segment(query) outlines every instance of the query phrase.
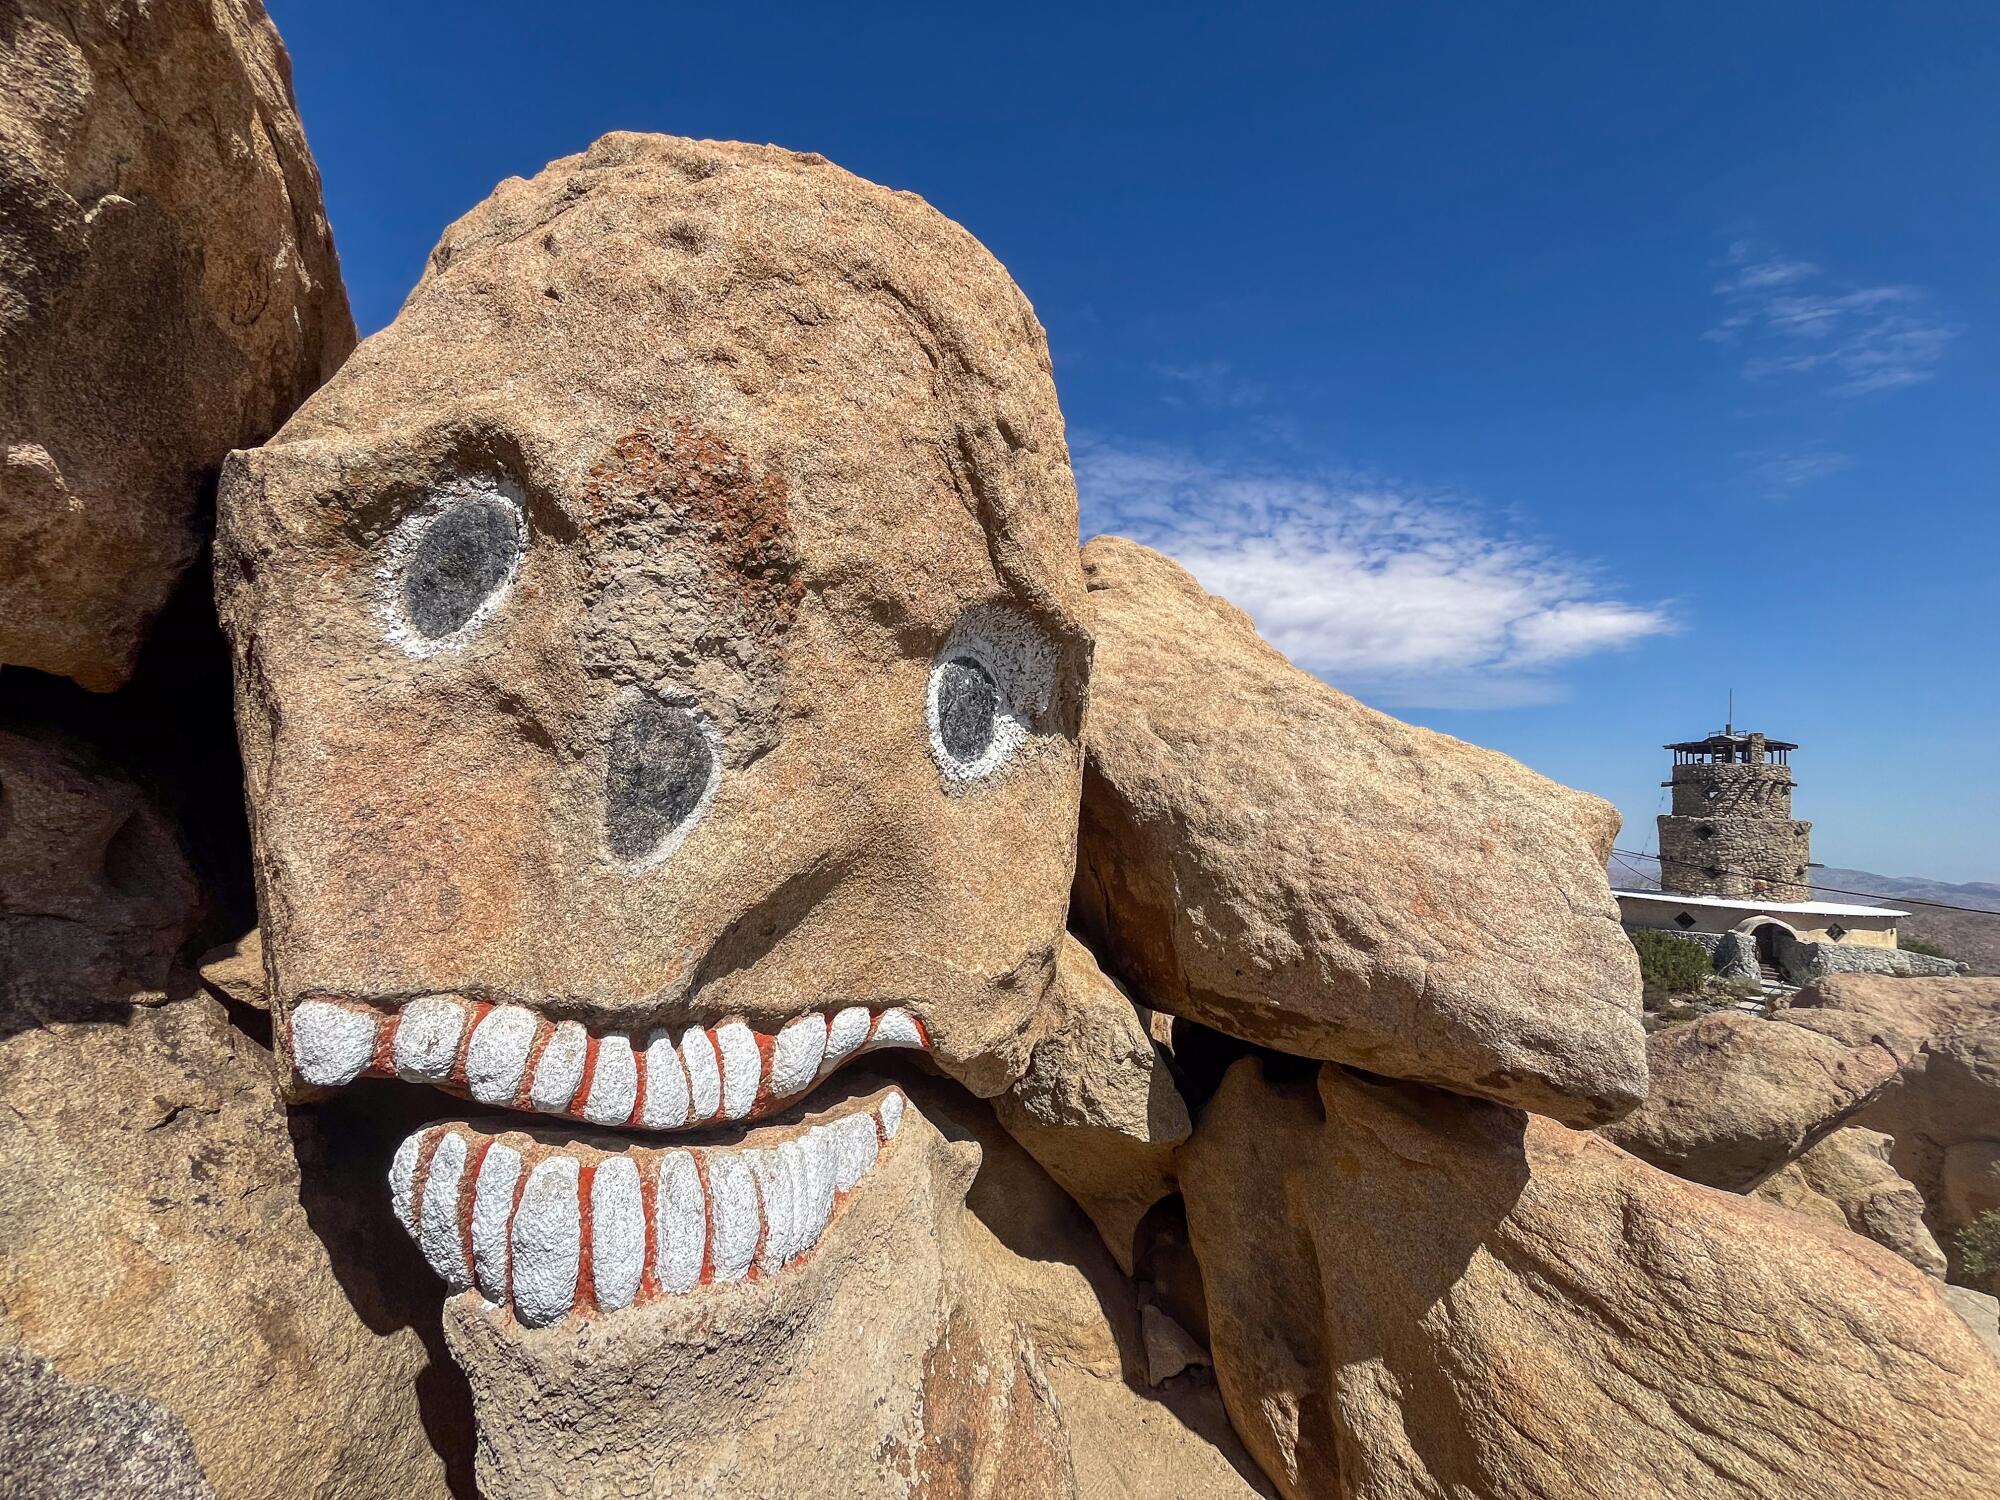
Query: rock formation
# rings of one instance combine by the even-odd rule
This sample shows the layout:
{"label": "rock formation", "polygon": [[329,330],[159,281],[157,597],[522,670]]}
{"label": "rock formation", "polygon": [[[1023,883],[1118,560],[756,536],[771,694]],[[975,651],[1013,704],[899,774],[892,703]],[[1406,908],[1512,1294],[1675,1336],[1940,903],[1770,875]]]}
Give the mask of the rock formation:
{"label": "rock formation", "polygon": [[977,243],[914,197],[868,185],[819,158],[772,149],[613,135],[527,181],[511,181],[447,231],[403,311],[263,448],[233,459],[223,484],[217,570],[223,617],[236,642],[249,792],[257,811],[266,951],[282,1026],[305,997],[394,1010],[417,998],[528,1002],[533,1027],[589,1021],[590,1038],[735,1018],[770,1036],[804,1013],[902,1006],[940,1066],[985,1095],[1022,1072],[1063,926],[1071,867],[1088,645],[1072,483],[1043,335],[1024,299]]}
{"label": "rock formation", "polygon": [[1131,1340],[1131,1311],[1098,1300],[1121,1295],[1122,1279],[1070,1221],[1076,1212],[1030,1163],[1006,1161],[1008,1146],[970,1100],[955,1102],[932,1085],[921,1088],[861,1191],[853,1195],[819,1254],[778,1276],[716,1288],[700,1297],[662,1297],[614,1317],[535,1329],[464,1296],[446,1304],[446,1328],[480,1402],[481,1491],[492,1497],[620,1494],[670,1472],[677,1495],[1153,1497],[1169,1482],[1192,1500],[1258,1493],[1230,1463],[1227,1430],[1202,1427],[1201,1407],[1155,1406],[1120,1382],[1120,1334]]}
{"label": "rock formation", "polygon": [[1924,1222],[1925,1204],[1917,1188],[1896,1173],[1890,1161],[1893,1138],[1876,1131],[1847,1126],[1831,1133],[1762,1181],[1753,1191],[1760,1199],[1840,1225],[1893,1251],[1929,1276],[1943,1277],[1947,1260]]}
{"label": "rock formation", "polygon": [[1287,1496],[1692,1497],[1814,1495],[1976,1498],[1992,1494],[2000,1475],[2000,1383],[1989,1355],[1912,1266],[1856,1235],[1658,1172],[1601,1139],[1509,1110],[1412,1086],[1365,1082],[1339,1068],[1269,1070],[1249,1059],[1233,1067],[1187,1148],[1181,1171],[1196,1249],[1207,1277],[1216,1370],[1238,1432]]}
{"label": "rock formation", "polygon": [[0,1471],[11,1494],[145,1496],[150,1500],[217,1500],[204,1475],[184,1425],[169,1410],[145,1398],[63,1380],[45,1359],[0,1349]]}
{"label": "rock formation", "polygon": [[1088,1212],[1123,1270],[1132,1271],[1136,1231],[1147,1210],[1175,1191],[1174,1155],[1191,1130],[1188,1112],[1167,1063],[1144,1026],[1141,1009],[1099,969],[1086,947],[1066,936],[1049,999],[1048,1033],[1037,1046],[1022,1077],[994,1102],[1003,1125]]}
{"label": "rock formation", "polygon": [[0,573],[0,664],[26,665],[108,691],[129,677],[150,622],[201,549],[216,472],[226,452],[267,438],[351,350],[355,337],[311,159],[292,99],[289,61],[258,0],[13,0],[0,31],[0,287]]}
{"label": "rock formation", "polygon": [[[1949,1258],[1956,1255],[1956,1239],[1978,1214],[2000,1206],[2000,1182],[1992,1165],[2000,1156],[2000,979],[1898,980],[1859,976],[1828,980],[1798,996],[1786,1016],[1792,1023],[1846,1036],[1872,1035],[1894,1049],[1904,1065],[1892,1084],[1854,1118],[1856,1123],[1893,1136],[1891,1163],[1923,1196],[1928,1227]],[[2000,1291],[1999,1279],[1985,1290]]]}
{"label": "rock formation", "polygon": [[[0,28],[0,422],[0,662],[40,668],[0,740],[0,1489],[235,1497],[733,1495],[1086,1500],[1811,1495],[1967,1500],[2000,1492],[2000,1387],[1989,1298],[1934,1291],[1931,1230],[1993,1194],[1993,992],[1827,987],[1778,1021],[1721,1018],[1643,1039],[1635,962],[1607,891],[1612,811],[1492,753],[1394,722],[1295,669],[1171,561],[1117,538],[1084,547],[1046,340],[1025,298],[982,246],[921,201],[780,148],[617,134],[495,192],[445,232],[396,321],[356,351],[281,48],[255,0],[25,0]],[[230,640],[245,787],[198,688],[222,648],[203,595],[160,607],[199,548],[220,463],[213,599]],[[152,744],[164,705],[212,738]]]}
{"label": "rock formation", "polygon": [[[206,995],[180,992],[144,1006],[103,1001],[89,1021],[38,1025],[0,1038],[0,1212],[0,1341],[50,1362],[47,1380],[117,1393],[104,1413],[185,1434],[201,1475],[223,1498],[388,1495],[444,1500],[451,1469],[469,1470],[469,1411],[462,1381],[445,1358],[419,1260],[397,1231],[378,1177],[406,1105],[383,1097],[284,1118],[274,1058]],[[147,1481],[131,1489],[10,1489],[0,1470],[0,1493],[165,1494]],[[77,1440],[115,1440],[94,1418]]]}
{"label": "rock formation", "polygon": [[0,795],[6,802],[0,821],[0,1023],[11,1029],[29,1019],[44,1020],[136,991],[160,992],[175,954],[197,929],[206,900],[180,844],[179,832],[146,791],[84,741],[53,726],[0,720]]}
{"label": "rock formation", "polygon": [[1636,957],[1618,925],[1603,871],[1618,821],[1607,804],[1543,780],[1508,758],[1386,718],[1297,669],[1261,640],[1243,613],[1206,593],[1173,561],[1120,538],[1099,538],[1083,549],[1097,633],[1075,900],[1079,927],[1111,968],[1131,980],[1150,1005],[1259,1044],[1510,1102],[1574,1123],[1597,1124],[1630,1110],[1646,1090]]}
{"label": "rock formation", "polygon": [[1737,1191],[1751,1188],[1851,1116],[1896,1078],[1895,1054],[1872,1039],[1853,1045],[1795,1026],[1734,1012],[1719,1012],[1657,1031],[1646,1042],[1651,1089],[1643,1106],[1603,1131],[1608,1138],[1654,1165],[1693,1181]]}

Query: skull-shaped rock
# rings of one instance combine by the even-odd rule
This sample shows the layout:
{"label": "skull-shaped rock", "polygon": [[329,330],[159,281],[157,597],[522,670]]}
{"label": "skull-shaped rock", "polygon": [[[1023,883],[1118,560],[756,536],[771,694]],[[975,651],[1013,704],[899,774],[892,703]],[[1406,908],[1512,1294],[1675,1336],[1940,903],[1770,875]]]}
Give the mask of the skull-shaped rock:
{"label": "skull-shaped rock", "polygon": [[843,1060],[885,1045],[920,1046],[975,1092],[993,1093],[1024,1068],[1061,931],[1072,864],[1088,642],[1075,540],[1075,498],[1044,336],[1025,299],[982,246],[915,197],[866,184],[814,155],[618,134],[528,180],[512,179],[446,232],[409,302],[271,442],[231,459],[221,498],[217,591],[235,653],[273,1000],[298,1078],[316,1086],[392,1071],[495,1104],[639,1129],[752,1119],[801,1099]]}

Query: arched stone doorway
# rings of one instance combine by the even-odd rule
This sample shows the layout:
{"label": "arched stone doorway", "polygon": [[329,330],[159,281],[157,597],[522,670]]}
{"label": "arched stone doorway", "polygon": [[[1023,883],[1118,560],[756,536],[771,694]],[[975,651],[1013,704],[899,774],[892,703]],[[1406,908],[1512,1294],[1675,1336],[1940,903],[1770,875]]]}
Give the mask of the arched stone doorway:
{"label": "arched stone doorway", "polygon": [[1778,955],[1776,943],[1777,923],[1765,923],[1758,926],[1754,931],[1754,940],[1757,958],[1761,968],[1767,966],[1775,970],[1778,963]]}
{"label": "arched stone doorway", "polygon": [[1799,937],[1794,929],[1775,918],[1761,916],[1748,919],[1733,930],[1748,941],[1753,950],[1760,977],[1767,982],[1801,983],[1801,978],[1790,971],[1797,965]]}

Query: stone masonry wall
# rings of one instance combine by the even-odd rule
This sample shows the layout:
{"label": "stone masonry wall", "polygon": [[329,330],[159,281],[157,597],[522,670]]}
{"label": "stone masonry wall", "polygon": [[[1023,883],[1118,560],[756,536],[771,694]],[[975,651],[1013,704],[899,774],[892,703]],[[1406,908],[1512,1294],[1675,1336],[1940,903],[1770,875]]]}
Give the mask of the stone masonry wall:
{"label": "stone masonry wall", "polygon": [[1898,977],[1953,977],[1962,971],[1956,961],[1899,949],[1889,949],[1837,943],[1802,943],[1779,936],[1776,953],[1786,978],[1802,983],[1837,974],[1871,974]]}
{"label": "stone masonry wall", "polygon": [[1810,853],[1810,823],[1791,819],[1736,816],[1665,816],[1658,819],[1662,887],[1686,894],[1787,901],[1811,899],[1806,879]]}
{"label": "stone masonry wall", "polygon": [[1789,766],[1773,762],[1716,764],[1701,762],[1675,765],[1669,785],[1672,796],[1670,811],[1677,816],[1727,815],[1790,819],[1793,785]]}
{"label": "stone masonry wall", "polygon": [[1671,812],[1658,820],[1662,886],[1686,894],[1789,900],[1809,899],[1805,878],[1810,855],[1810,823],[1790,818],[1792,783],[1789,766],[1771,762],[1718,764],[1702,762],[1674,766],[1671,782]]}

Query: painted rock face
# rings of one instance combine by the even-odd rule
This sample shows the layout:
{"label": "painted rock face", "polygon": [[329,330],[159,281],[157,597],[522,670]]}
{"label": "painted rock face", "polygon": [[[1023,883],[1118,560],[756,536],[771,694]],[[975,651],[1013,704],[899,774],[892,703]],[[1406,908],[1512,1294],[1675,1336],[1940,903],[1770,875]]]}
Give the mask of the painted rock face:
{"label": "painted rock face", "polygon": [[221,499],[217,592],[234,645],[275,1007],[297,1078],[314,1086],[392,1074],[500,1106],[642,1132],[748,1121],[787,1110],[848,1059],[886,1048],[920,1048],[975,1092],[992,1093],[1022,1070],[1062,926],[1073,857],[1087,638],[1070,471],[1042,333],[1022,295],[976,242],[913,197],[867,185],[819,159],[768,149],[618,135],[525,181],[511,180],[446,234],[410,302],[267,447],[232,458]]}

